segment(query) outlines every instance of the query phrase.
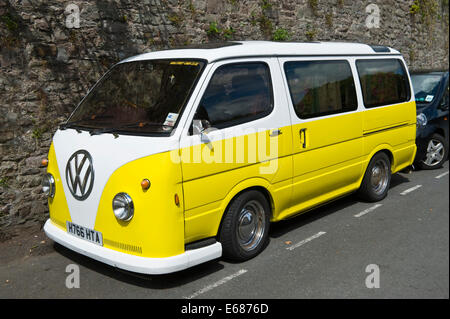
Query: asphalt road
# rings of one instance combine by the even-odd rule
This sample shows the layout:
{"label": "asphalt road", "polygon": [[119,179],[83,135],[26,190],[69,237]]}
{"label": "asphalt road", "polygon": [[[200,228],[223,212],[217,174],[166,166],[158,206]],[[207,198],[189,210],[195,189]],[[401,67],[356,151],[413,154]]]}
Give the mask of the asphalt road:
{"label": "asphalt road", "polygon": [[[192,299],[209,298],[280,298],[284,299],[295,298],[449,298],[449,166],[447,161],[443,169],[431,171],[415,171],[410,174],[395,174],[392,178],[391,187],[387,198],[379,203],[360,202],[355,196],[349,196],[294,218],[271,226],[269,245],[258,257],[243,263],[230,263],[219,259],[178,273],[160,276],[142,276],[123,272],[72,252],[59,245],[51,243],[49,251],[41,256],[16,259],[0,264],[0,298],[188,298]],[[66,288],[66,267],[71,264],[78,264],[80,272],[80,288]]]}

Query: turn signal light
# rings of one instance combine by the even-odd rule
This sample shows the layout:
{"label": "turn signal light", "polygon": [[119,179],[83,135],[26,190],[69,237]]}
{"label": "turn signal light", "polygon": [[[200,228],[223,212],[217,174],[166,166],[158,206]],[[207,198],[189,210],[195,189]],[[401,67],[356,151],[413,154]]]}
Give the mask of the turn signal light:
{"label": "turn signal light", "polygon": [[180,202],[178,194],[175,194],[174,198],[176,206],[179,206]]}
{"label": "turn signal light", "polygon": [[45,167],[48,166],[48,161],[49,163],[48,159],[45,159],[45,158],[41,160],[41,165]]}
{"label": "turn signal light", "polygon": [[142,179],[141,186],[143,190],[148,190],[151,184],[149,180],[148,179],[144,179],[143,181]]}

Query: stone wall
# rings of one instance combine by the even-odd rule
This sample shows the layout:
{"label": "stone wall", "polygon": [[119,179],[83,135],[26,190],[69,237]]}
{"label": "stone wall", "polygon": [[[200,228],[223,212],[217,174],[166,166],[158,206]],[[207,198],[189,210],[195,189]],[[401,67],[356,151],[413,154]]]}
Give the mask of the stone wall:
{"label": "stone wall", "polygon": [[30,225],[44,221],[48,215],[46,199],[41,193],[40,182],[45,169],[40,166],[40,159],[45,157],[57,126],[68,116],[89,88],[115,62],[133,55],[162,48],[212,41],[265,39],[272,40],[309,41],[313,40],[350,41],[391,46],[401,51],[412,69],[448,68],[448,0],[374,0],[362,1],[340,0],[288,0],[284,1],[264,0],[198,0],[184,1],[170,0],[114,1],[0,0],[0,236],[16,225]]}

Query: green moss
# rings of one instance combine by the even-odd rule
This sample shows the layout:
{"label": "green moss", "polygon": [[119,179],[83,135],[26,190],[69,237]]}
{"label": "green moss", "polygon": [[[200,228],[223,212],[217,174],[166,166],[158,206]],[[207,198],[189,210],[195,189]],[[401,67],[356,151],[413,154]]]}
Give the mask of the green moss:
{"label": "green moss", "polygon": [[262,0],[261,3],[261,9],[264,10],[271,9],[272,7],[272,5],[269,0]]}
{"label": "green moss", "polygon": [[209,23],[209,27],[207,31],[207,35],[210,36],[219,36],[221,32],[221,30],[218,26],[217,22],[214,21]]}
{"label": "green moss", "polygon": [[419,3],[418,2],[420,1],[416,0],[415,0],[411,6],[410,7],[410,14],[414,15],[418,13],[420,9]]}
{"label": "green moss", "polygon": [[313,27],[312,28],[309,24],[307,27],[307,32],[306,30],[305,35],[308,40],[309,41],[313,41],[315,38],[317,34],[317,30]]}
{"label": "green moss", "polygon": [[272,35],[273,29],[273,25],[270,19],[263,14],[261,14],[258,18],[258,22],[260,29],[262,32],[266,37],[270,37]]}
{"label": "green moss", "polygon": [[193,0],[190,0],[188,3],[188,8],[191,13],[193,16],[197,14],[196,8],[195,7],[192,1]]}
{"label": "green moss", "polygon": [[235,31],[231,26],[230,28],[224,29],[222,30],[222,34],[225,40],[229,40],[232,39],[233,35],[235,32]]}
{"label": "green moss", "polygon": [[18,22],[16,22],[14,18],[11,14],[7,13],[1,16],[1,20],[6,27],[9,31],[16,31],[18,28]]}
{"label": "green moss", "polygon": [[327,13],[325,16],[325,20],[326,24],[329,28],[332,28],[333,26],[333,14],[331,13]]}
{"label": "green moss", "polygon": [[277,41],[288,41],[290,37],[289,34],[289,33],[286,29],[282,28],[277,28],[273,34],[272,39],[272,40]]}
{"label": "green moss", "polygon": [[0,180],[0,187],[8,188],[6,187],[8,187],[9,177],[1,177]]}
{"label": "green moss", "polygon": [[308,3],[312,11],[315,16],[318,16],[318,0],[308,0]]}
{"label": "green moss", "polygon": [[183,19],[183,17],[177,14],[173,13],[168,16],[169,21],[175,25],[176,27],[180,27],[182,23]]}
{"label": "green moss", "polygon": [[207,35],[210,37],[220,38],[223,37],[223,39],[227,41],[232,39],[234,34],[236,31],[233,27],[225,28],[223,29],[219,27],[217,22],[213,21],[212,23],[211,21],[207,30]]}
{"label": "green moss", "polygon": [[41,139],[43,135],[43,133],[44,133],[42,129],[38,127],[37,127],[33,129],[32,133],[32,137],[37,140]]}

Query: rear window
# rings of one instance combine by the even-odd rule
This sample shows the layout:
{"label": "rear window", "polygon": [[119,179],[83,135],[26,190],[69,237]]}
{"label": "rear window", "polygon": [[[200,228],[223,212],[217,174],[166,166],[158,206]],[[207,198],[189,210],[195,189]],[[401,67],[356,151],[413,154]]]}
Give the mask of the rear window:
{"label": "rear window", "polygon": [[408,77],[402,62],[397,59],[380,59],[372,60],[358,60],[356,63],[362,90],[363,98],[365,107],[369,108],[404,102],[408,101],[410,98],[410,94]]}
{"label": "rear window", "polygon": [[284,68],[294,109],[298,117],[303,119],[345,112],[352,111],[357,109],[357,100],[354,81],[348,61],[295,61],[285,63]]}

